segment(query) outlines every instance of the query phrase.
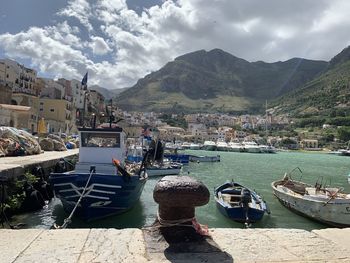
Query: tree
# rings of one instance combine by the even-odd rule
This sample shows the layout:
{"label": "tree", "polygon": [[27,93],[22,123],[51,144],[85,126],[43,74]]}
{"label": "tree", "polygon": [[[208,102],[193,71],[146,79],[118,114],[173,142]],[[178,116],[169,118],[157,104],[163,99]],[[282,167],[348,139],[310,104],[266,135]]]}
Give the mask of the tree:
{"label": "tree", "polygon": [[345,142],[350,140],[350,127],[342,127],[340,128],[339,128],[337,132],[338,136],[338,137],[340,140]]}

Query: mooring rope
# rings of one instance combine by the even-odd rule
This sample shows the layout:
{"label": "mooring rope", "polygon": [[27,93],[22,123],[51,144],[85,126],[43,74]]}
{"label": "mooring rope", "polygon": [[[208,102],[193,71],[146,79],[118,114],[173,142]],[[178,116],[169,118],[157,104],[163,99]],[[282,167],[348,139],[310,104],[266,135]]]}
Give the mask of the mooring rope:
{"label": "mooring rope", "polygon": [[184,225],[184,223],[189,222],[193,222],[191,221],[195,219],[195,217],[190,218],[186,218],[174,220],[167,220],[163,219],[159,216],[159,212],[157,212],[157,219],[161,226],[162,227],[180,226],[187,226],[192,227],[192,225]]}
{"label": "mooring rope", "polygon": [[63,229],[67,227],[71,222],[71,218],[72,218],[76,210],[84,196],[86,190],[89,184],[94,171],[95,170],[91,170],[91,171],[85,186],[80,197],[77,202],[75,206],[68,217],[65,220],[64,218],[64,222],[62,226],[57,226],[59,225],[54,224],[54,228],[57,229]]}
{"label": "mooring rope", "polygon": [[[166,220],[161,218],[159,214],[159,212],[157,212],[157,221],[158,221],[160,225],[151,227],[152,228],[171,227],[175,226],[188,227],[194,228],[197,233],[203,236],[209,236],[208,226],[200,224],[196,219],[195,217],[178,219],[174,220]],[[188,222],[191,222],[191,224],[184,224]]]}

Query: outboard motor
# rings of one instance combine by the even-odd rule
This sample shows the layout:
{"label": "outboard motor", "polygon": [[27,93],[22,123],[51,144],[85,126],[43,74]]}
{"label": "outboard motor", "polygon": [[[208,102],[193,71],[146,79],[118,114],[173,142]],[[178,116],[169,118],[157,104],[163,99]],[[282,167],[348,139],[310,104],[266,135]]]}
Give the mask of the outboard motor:
{"label": "outboard motor", "polygon": [[248,189],[244,188],[241,191],[241,203],[245,211],[245,217],[246,217],[245,222],[245,226],[247,229],[250,225],[249,212],[249,203],[252,201],[250,191]]}
{"label": "outboard motor", "polygon": [[245,188],[244,187],[241,191],[241,202],[243,206],[244,207],[248,208],[249,204],[251,201],[251,195],[249,190]]}

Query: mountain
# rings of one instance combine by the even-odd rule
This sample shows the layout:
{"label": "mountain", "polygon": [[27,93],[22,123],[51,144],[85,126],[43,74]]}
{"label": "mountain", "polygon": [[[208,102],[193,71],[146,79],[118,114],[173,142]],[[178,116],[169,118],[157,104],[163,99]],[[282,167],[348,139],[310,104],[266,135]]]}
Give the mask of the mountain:
{"label": "mountain", "polygon": [[293,116],[321,116],[330,115],[330,113],[335,111],[350,112],[350,45],[329,61],[329,66],[325,72],[313,80],[305,84],[301,88],[286,94],[272,103],[277,113],[287,113],[287,112]]}
{"label": "mountain", "polygon": [[95,90],[102,94],[104,96],[105,100],[109,100],[113,98],[119,94],[129,88],[113,89],[108,89],[101,87],[97,85],[94,85],[89,87],[90,90]]}
{"label": "mountain", "polygon": [[328,62],[310,60],[299,58],[294,58],[283,62],[267,63],[261,61],[255,62],[250,62],[232,55],[220,49],[214,49],[208,52],[201,50],[180,56],[157,71],[150,74],[141,79],[131,88],[119,94],[118,99],[118,106],[126,110],[171,112],[235,112],[250,111],[261,108],[266,99],[275,98],[297,88],[316,77],[328,66]]}

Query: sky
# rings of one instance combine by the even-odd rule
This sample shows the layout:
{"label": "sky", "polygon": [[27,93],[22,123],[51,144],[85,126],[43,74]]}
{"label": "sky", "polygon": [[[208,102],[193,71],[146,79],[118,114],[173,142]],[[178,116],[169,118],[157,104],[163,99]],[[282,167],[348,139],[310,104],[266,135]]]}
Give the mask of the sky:
{"label": "sky", "polygon": [[262,61],[269,62],[284,61],[294,57],[328,61],[343,49],[350,45],[350,14],[350,1],[346,0],[263,0],[76,0],[62,0],[58,1],[38,0],[12,0],[2,2],[0,8],[0,58],[10,58],[38,71],[38,75],[52,78],[81,79],[87,71],[89,75],[88,85],[99,85],[108,89],[115,89],[133,86],[140,78],[159,69],[168,62],[181,55],[201,49],[209,50],[219,48],[235,56],[251,61]]}

